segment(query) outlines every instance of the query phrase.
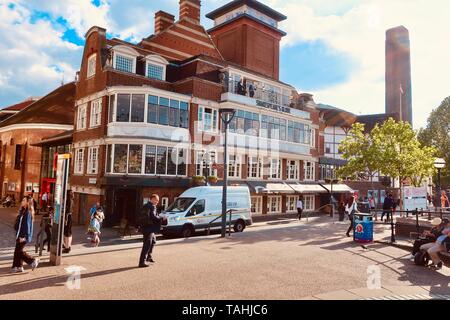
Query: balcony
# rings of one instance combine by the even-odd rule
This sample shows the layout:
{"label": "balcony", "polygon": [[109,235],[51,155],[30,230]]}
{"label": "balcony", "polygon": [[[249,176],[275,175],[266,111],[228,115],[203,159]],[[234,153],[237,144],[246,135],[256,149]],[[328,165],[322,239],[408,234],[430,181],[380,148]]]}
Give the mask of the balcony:
{"label": "balcony", "polygon": [[306,119],[310,119],[310,114],[304,111],[292,108],[293,100],[292,96],[280,93],[282,89],[278,88],[259,82],[247,79],[243,81],[238,81],[230,79],[225,79],[224,90],[221,97],[221,101],[225,102],[229,102],[251,106],[266,108],[274,111],[281,112],[297,116]]}

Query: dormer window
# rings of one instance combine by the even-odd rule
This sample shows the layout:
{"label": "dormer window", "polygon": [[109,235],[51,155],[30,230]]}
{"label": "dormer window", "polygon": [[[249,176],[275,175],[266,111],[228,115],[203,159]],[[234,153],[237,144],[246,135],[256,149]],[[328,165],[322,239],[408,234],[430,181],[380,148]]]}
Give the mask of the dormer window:
{"label": "dormer window", "polygon": [[133,59],[129,57],[118,54],[116,57],[116,60],[115,69],[126,72],[132,73],[134,68],[133,66],[134,64],[134,59]]}
{"label": "dormer window", "polygon": [[113,62],[113,66],[116,70],[129,73],[136,73],[136,61],[139,53],[132,48],[121,45],[113,47],[114,57]]}
{"label": "dormer window", "polygon": [[169,63],[168,61],[160,56],[156,55],[150,55],[146,57],[146,76],[151,79],[154,79],[164,81],[166,80],[166,68]]}

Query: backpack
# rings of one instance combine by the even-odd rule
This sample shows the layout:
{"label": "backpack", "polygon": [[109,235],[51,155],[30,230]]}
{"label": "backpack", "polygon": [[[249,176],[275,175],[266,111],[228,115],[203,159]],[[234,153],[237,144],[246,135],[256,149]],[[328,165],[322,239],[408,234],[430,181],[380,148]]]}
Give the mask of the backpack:
{"label": "backpack", "polygon": [[414,263],[419,266],[427,266],[430,259],[430,258],[427,251],[423,250],[421,250],[415,254],[414,259]]}
{"label": "backpack", "polygon": [[138,214],[136,218],[136,226],[139,227],[146,227],[152,224],[149,216],[149,206],[145,204]]}

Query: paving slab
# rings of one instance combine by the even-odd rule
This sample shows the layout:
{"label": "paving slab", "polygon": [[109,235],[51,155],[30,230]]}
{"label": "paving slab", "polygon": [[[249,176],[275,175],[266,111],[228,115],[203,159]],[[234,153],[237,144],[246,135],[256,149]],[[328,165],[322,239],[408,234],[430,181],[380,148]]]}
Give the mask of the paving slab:
{"label": "paving slab", "polygon": [[419,286],[382,286],[382,288],[391,292],[392,294],[397,295],[407,295],[424,294],[428,294],[429,290]]}
{"label": "paving slab", "polygon": [[361,297],[358,295],[346,290],[342,290],[338,291],[332,292],[322,294],[314,295],[314,297],[320,300],[357,300]]}
{"label": "paving slab", "polygon": [[370,298],[386,296],[392,295],[392,292],[389,291],[385,289],[375,289],[362,288],[358,289],[349,289],[348,291],[357,296],[361,298]]}

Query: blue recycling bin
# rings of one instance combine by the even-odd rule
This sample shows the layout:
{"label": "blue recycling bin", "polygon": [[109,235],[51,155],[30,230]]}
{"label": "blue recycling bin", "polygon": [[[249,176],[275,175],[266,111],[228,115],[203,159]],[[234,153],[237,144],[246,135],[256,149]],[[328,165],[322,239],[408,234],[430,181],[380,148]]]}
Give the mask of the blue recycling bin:
{"label": "blue recycling bin", "polygon": [[369,243],[373,242],[373,218],[372,214],[362,213],[354,213],[354,241],[358,243]]}

